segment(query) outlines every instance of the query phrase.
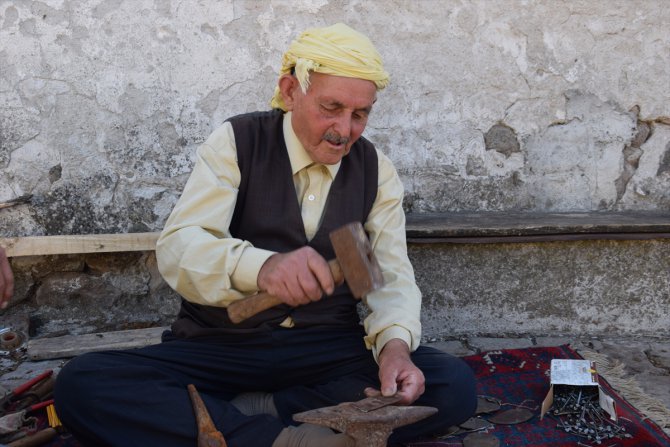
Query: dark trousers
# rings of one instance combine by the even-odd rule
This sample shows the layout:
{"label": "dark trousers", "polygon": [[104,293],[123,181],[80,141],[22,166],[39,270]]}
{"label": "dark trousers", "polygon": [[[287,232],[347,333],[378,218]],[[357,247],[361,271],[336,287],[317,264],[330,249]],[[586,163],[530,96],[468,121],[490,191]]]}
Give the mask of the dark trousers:
{"label": "dark trousers", "polygon": [[[363,390],[369,386],[379,388],[378,369],[370,351],[364,347],[362,330],[275,329],[261,334],[245,335],[225,335],[199,340],[166,339],[160,344],[132,350],[89,353],[73,359],[58,374],[55,391],[56,410],[65,427],[86,446],[193,447],[197,434],[196,423],[186,386],[194,383],[216,426],[224,435],[229,447],[270,447],[283,427],[293,424],[292,413],[364,398]],[[425,373],[426,391],[415,404],[438,407],[439,413],[427,419],[395,430],[390,440],[392,445],[440,432],[469,418],[477,407],[473,372],[462,360],[431,348],[422,347],[412,354],[412,361]],[[245,416],[228,402],[238,393],[251,391],[272,392],[281,420],[267,415]]]}

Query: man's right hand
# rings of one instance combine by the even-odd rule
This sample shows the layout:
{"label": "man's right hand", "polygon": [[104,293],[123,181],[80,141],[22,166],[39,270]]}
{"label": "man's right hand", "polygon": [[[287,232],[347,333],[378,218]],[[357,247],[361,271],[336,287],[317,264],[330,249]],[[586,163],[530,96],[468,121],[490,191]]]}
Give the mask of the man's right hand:
{"label": "man's right hand", "polygon": [[317,301],[325,294],[329,295],[333,293],[335,284],[327,262],[315,249],[306,246],[291,252],[272,255],[263,265],[260,270],[257,281],[259,289],[277,297],[290,306],[295,306],[307,304],[313,301]]}
{"label": "man's right hand", "polygon": [[4,249],[0,246],[0,308],[4,309],[9,305],[9,300],[13,294],[14,286],[14,279],[11,268],[5,253]]}

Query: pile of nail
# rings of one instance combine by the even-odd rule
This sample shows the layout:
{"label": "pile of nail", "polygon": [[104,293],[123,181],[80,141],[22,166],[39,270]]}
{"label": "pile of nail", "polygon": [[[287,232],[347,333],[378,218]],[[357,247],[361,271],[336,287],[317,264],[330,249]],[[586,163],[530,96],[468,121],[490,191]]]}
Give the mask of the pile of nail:
{"label": "pile of nail", "polygon": [[556,418],[558,422],[557,427],[568,433],[574,434],[583,438],[593,444],[599,445],[608,440],[615,438],[631,438],[630,434],[626,432],[625,427],[612,420],[607,412],[602,409],[599,403],[598,389],[594,387],[561,386],[555,389],[554,399],[550,414]]}

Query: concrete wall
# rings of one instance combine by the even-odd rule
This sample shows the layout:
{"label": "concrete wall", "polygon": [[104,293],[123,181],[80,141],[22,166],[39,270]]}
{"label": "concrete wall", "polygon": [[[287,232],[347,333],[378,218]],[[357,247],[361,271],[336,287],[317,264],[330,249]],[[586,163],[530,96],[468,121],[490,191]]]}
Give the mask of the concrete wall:
{"label": "concrete wall", "polygon": [[100,331],[120,330],[169,325],[173,320],[179,308],[179,296],[162,279],[157,269],[155,254],[151,252],[107,253],[103,254],[17,257],[11,260],[15,276],[15,293],[9,308],[0,314],[0,327],[10,326],[27,333],[31,336],[53,336],[67,334],[82,334]]}
{"label": "concrete wall", "polygon": [[[196,147],[230,115],[266,108],[273,90],[282,52],[301,29],[342,21],[368,34],[380,50],[393,81],[381,94],[365,134],[394,160],[406,187],[407,212],[503,210],[565,211],[670,209],[670,10],[661,0],[512,1],[398,0],[185,1],[167,0],[0,0],[0,202],[31,194],[27,204],[0,209],[0,236],[160,231],[189,174]],[[148,324],[163,322],[174,308],[174,297],[156,278],[151,254],[134,259],[131,267],[113,257],[98,259],[14,259],[19,278],[17,298],[43,331],[110,326],[113,322]],[[467,250],[451,255],[450,250],[417,252],[411,250],[417,265],[431,265],[426,256],[463,260],[459,268],[446,261],[441,266],[451,270],[443,276],[417,269],[428,307],[453,295],[455,306],[462,302],[473,316],[501,312],[494,297],[483,298],[477,310],[453,289],[479,256]],[[98,315],[65,301],[70,297],[97,297]],[[150,310],[118,318],[108,303],[123,308],[142,301]],[[668,299],[666,282],[655,294]],[[528,309],[515,309],[511,315],[530,316]],[[469,317],[450,324],[467,328]],[[540,329],[535,322],[517,329]],[[571,291],[570,307],[579,301]],[[482,283],[471,290],[491,289]],[[606,328],[595,322],[585,328]],[[430,310],[431,320],[442,316]],[[480,259],[494,259],[495,251]]]}
{"label": "concrete wall", "polygon": [[472,334],[484,334],[493,336],[526,334],[555,336],[577,334],[609,336],[614,335],[668,336],[670,329],[670,239],[639,241],[615,241],[611,240],[510,244],[457,245],[443,244],[410,246],[410,254],[416,273],[417,281],[423,293],[423,329],[426,337],[464,336]]}

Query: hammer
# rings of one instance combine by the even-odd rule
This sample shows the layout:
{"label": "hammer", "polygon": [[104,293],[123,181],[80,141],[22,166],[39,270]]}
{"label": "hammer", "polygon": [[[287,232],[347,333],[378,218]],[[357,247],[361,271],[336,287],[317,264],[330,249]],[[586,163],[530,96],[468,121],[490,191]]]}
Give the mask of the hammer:
{"label": "hammer", "polygon": [[192,404],[196,419],[198,429],[197,446],[200,447],[227,447],[227,444],[221,432],[217,430],[202,399],[193,384],[188,384],[187,388]]}
{"label": "hammer", "polygon": [[[353,222],[332,231],[329,235],[336,257],[327,262],[336,285],[346,281],[354,297],[361,298],[367,293],[384,285],[380,266],[373,254],[370,243],[360,222]],[[234,323],[239,323],[265,310],[283,303],[280,299],[266,292],[260,293],[235,301],[228,305],[227,309],[230,320]]]}

